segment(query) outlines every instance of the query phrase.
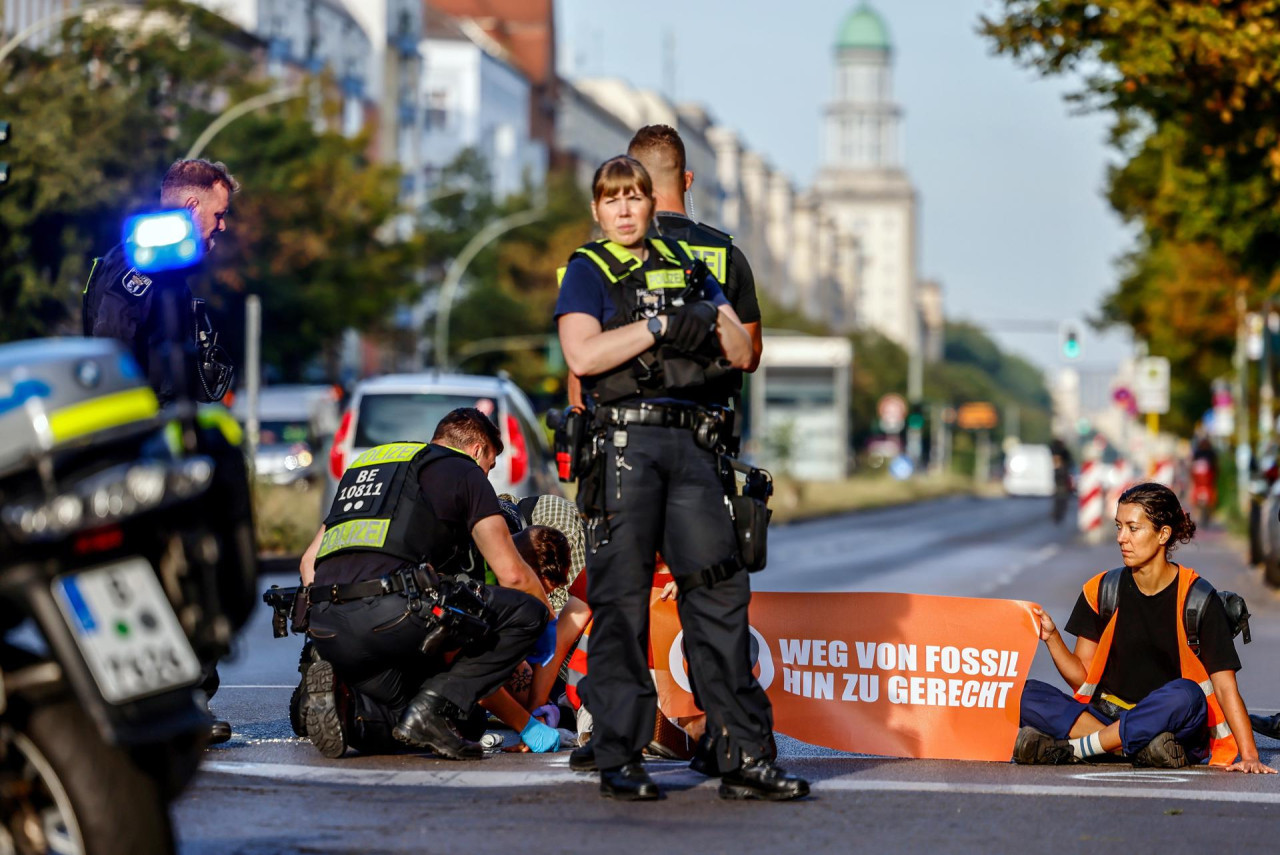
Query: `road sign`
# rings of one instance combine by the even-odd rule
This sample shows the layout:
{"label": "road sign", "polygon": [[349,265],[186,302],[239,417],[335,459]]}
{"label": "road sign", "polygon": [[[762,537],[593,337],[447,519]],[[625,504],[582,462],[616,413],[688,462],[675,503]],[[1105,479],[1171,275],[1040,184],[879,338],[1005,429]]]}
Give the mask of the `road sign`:
{"label": "road sign", "polygon": [[1252,361],[1259,361],[1264,356],[1264,319],[1261,313],[1248,313],[1246,317],[1246,328],[1247,332],[1246,343],[1246,354],[1248,359]]}
{"label": "road sign", "polygon": [[882,396],[877,405],[877,412],[880,423],[881,430],[886,433],[895,433],[902,430],[908,411],[908,405],[903,397],[893,393]]}
{"label": "road sign", "polygon": [[1168,359],[1163,357],[1147,357],[1138,361],[1135,367],[1135,376],[1132,390],[1138,412],[1146,413],[1164,414],[1168,412],[1170,404],[1170,365]]}
{"label": "road sign", "polygon": [[956,423],[959,428],[965,430],[987,430],[995,427],[998,422],[998,416],[995,408],[990,402],[972,402],[964,404],[958,409]]}

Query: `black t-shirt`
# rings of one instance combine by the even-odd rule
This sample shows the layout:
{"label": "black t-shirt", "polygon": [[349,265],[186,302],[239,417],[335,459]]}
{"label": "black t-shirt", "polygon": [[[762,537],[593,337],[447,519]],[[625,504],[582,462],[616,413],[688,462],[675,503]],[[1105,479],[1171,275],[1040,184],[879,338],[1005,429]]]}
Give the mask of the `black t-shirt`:
{"label": "black t-shirt", "polygon": [[[495,490],[480,467],[473,460],[450,456],[424,466],[419,479],[421,498],[429,503],[438,520],[453,532],[455,543],[464,544],[469,540],[472,528],[484,518],[502,513]],[[337,556],[316,566],[315,585],[346,584],[378,578],[401,568],[405,562],[393,556],[371,552],[354,552]]]}
{"label": "black t-shirt", "polygon": [[[1126,568],[1122,574],[1118,592],[1116,625],[1111,650],[1098,690],[1135,704],[1157,688],[1181,677],[1177,632],[1178,611],[1176,579],[1156,594],[1147,596],[1138,589],[1131,570]],[[1237,671],[1241,668],[1224,606],[1215,594],[1208,601],[1201,617],[1199,658],[1208,673],[1229,670]],[[1106,626],[1081,593],[1065,629],[1068,633],[1097,642]]]}
{"label": "black t-shirt", "polygon": [[[744,254],[735,242],[728,253],[727,271],[722,289],[727,300],[743,324],[761,322],[761,312],[759,306],[753,272]],[[659,233],[664,236],[690,241],[696,223],[689,217],[673,212],[661,212],[656,217]]]}

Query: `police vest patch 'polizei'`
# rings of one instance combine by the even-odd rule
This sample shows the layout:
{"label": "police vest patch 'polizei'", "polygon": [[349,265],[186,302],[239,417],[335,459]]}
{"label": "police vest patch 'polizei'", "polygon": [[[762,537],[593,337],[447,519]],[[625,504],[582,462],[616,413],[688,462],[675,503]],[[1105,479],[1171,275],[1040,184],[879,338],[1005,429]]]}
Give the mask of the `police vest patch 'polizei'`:
{"label": "police vest patch 'polizei'", "polygon": [[135,268],[130,268],[122,278],[121,283],[124,290],[134,297],[142,297],[153,283],[152,279],[144,275]]}

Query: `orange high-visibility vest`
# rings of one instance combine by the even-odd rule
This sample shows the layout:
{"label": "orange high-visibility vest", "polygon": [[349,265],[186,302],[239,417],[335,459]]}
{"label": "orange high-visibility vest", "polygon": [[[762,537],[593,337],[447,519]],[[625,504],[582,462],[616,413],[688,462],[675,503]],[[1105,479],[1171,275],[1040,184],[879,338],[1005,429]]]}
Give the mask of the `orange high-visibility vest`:
{"label": "orange high-visibility vest", "polygon": [[[1198,575],[1193,569],[1179,566],[1177,582],[1177,627],[1181,676],[1198,684],[1206,696],[1208,708],[1208,724],[1210,736],[1211,765],[1231,765],[1239,754],[1238,746],[1214,692],[1213,686],[1206,669],[1188,643],[1184,623],[1185,604],[1188,592]],[[1114,634],[1119,607],[1111,616],[1098,642],[1097,650],[1089,666],[1086,678],[1074,695],[1077,701],[1089,704],[1103,675]],[[1100,573],[1088,581],[1083,588],[1084,597],[1095,613],[1099,612],[1099,587],[1105,573]]]}
{"label": "orange high-visibility vest", "polygon": [[583,631],[581,636],[568,661],[565,694],[574,710],[582,708],[582,700],[579,693],[579,685],[587,673],[587,658],[590,632],[593,622],[589,621]]}

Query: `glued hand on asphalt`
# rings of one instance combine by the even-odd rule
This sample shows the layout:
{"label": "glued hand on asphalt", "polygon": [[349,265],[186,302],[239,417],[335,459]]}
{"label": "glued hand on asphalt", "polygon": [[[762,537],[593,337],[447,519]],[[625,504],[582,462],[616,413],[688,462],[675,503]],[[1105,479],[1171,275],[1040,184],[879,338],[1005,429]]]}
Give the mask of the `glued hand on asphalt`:
{"label": "glued hand on asphalt", "polygon": [[544,724],[536,718],[531,716],[528,723],[522,731],[520,735],[523,742],[533,753],[542,753],[559,750],[560,736],[558,730]]}

